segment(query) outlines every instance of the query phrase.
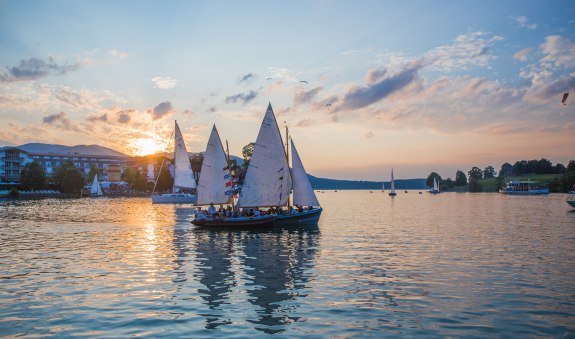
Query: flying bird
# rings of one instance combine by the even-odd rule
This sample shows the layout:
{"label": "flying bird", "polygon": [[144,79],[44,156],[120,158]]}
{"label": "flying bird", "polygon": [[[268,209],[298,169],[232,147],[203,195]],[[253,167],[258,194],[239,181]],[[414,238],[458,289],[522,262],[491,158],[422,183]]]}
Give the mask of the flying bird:
{"label": "flying bird", "polygon": [[268,77],[267,80],[272,80],[272,78],[270,77]]}
{"label": "flying bird", "polygon": [[566,105],[566,101],[569,95],[569,93],[567,92],[563,94],[562,101],[563,104]]}
{"label": "flying bird", "polygon": [[306,81],[304,80],[302,80],[298,82],[308,84],[310,84]]}
{"label": "flying bird", "polygon": [[329,103],[325,105],[328,107],[331,107],[331,103]]}

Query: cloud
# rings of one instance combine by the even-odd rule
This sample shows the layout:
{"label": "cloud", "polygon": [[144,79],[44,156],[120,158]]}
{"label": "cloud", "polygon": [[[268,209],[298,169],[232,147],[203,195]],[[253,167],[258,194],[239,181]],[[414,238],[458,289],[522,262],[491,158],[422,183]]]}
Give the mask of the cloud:
{"label": "cloud", "polygon": [[231,103],[235,103],[239,101],[243,101],[244,105],[245,104],[256,98],[258,94],[257,92],[250,90],[249,92],[243,93],[239,93],[235,95],[229,96],[225,98],[225,103],[227,104]]}
{"label": "cloud", "polygon": [[334,112],[334,113],[341,110],[354,110],[368,106],[402,89],[411,83],[416,80],[418,72],[423,65],[421,62],[416,62],[408,65],[399,73],[376,82],[362,87],[355,87],[347,91],[343,98],[343,102]]}
{"label": "cloud", "polygon": [[217,111],[217,108],[214,106],[213,106],[209,108],[208,111],[208,112],[213,113]]}
{"label": "cloud", "polygon": [[323,89],[322,85],[307,91],[300,89],[299,89],[295,92],[293,101],[295,106],[302,104],[307,103],[313,100],[316,95]]}
{"label": "cloud", "polygon": [[19,66],[15,66],[10,68],[4,68],[0,69],[0,82],[32,81],[50,75],[63,75],[71,71],[76,71],[79,67],[79,63],[67,64],[69,63],[62,64],[58,64],[53,57],[49,57],[47,61],[38,58],[22,59],[20,62]]}
{"label": "cloud", "polygon": [[171,102],[167,101],[168,102],[163,102],[156,106],[152,109],[149,109],[147,112],[152,115],[152,120],[156,120],[160,119],[169,114],[173,112],[173,110]]}
{"label": "cloud", "polygon": [[153,83],[155,88],[166,89],[170,89],[176,87],[178,80],[168,77],[160,77],[158,76],[151,79],[152,83]]}
{"label": "cloud", "polygon": [[560,67],[568,68],[575,67],[575,43],[558,35],[546,36],[545,42],[540,45],[540,49],[545,56],[541,59],[541,63],[548,67],[562,68]]}
{"label": "cloud", "polygon": [[131,119],[131,114],[135,112],[134,110],[123,110],[118,112],[117,113],[117,121],[121,124],[127,124]]}
{"label": "cloud", "polygon": [[369,131],[365,133],[364,136],[365,139],[369,139],[373,138],[374,134],[373,131]]}
{"label": "cloud", "polygon": [[518,52],[513,55],[513,58],[522,61],[527,61],[527,55],[533,51],[533,49],[531,48],[525,48]]}
{"label": "cloud", "polygon": [[187,115],[193,115],[194,113],[191,109],[187,109],[183,111],[182,114]]}
{"label": "cloud", "polygon": [[514,16],[510,16],[510,18],[516,22],[519,26],[519,27],[524,28],[530,29],[532,30],[537,29],[538,25],[537,23],[529,23],[527,17],[523,16],[519,16],[515,17]]}
{"label": "cloud", "polygon": [[302,119],[297,122],[296,121],[295,127],[307,127],[312,126],[316,123],[314,121],[308,118],[303,118],[305,119]]}
{"label": "cloud", "polygon": [[108,121],[108,117],[107,113],[106,113],[99,116],[90,116],[86,119],[89,121],[94,122],[98,122],[98,121],[102,122],[106,122]]}
{"label": "cloud", "polygon": [[58,127],[64,130],[80,132],[79,128],[72,123],[66,116],[66,113],[62,111],[60,113],[47,116],[42,119],[43,124],[45,124],[53,126]]}
{"label": "cloud", "polygon": [[238,79],[238,84],[240,84],[244,82],[248,83],[256,78],[256,75],[252,73],[249,73],[242,76]]}
{"label": "cloud", "polygon": [[472,33],[460,35],[455,39],[453,43],[437,47],[425,54],[426,63],[428,63],[432,69],[443,71],[466,70],[471,66],[475,66],[484,67],[488,65],[489,61],[496,59],[496,56],[489,52],[489,46],[504,39],[503,37],[495,35],[490,37],[488,33],[479,31]]}

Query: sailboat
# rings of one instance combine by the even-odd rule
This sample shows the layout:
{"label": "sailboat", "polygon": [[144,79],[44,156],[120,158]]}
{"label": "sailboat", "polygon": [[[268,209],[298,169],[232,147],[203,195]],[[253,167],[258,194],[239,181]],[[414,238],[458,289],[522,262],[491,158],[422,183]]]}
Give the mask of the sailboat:
{"label": "sailboat", "polygon": [[99,184],[97,174],[94,177],[91,187],[90,194],[90,196],[94,197],[98,197],[103,196],[103,193]]}
{"label": "sailboat", "polygon": [[[288,223],[292,222],[301,223],[309,223],[318,221],[322,210],[312,188],[296,148],[292,140],[291,146],[293,154],[292,158],[293,172],[289,171],[287,139],[285,149],[271,104],[269,104],[260,128],[238,202],[238,206],[242,208],[259,207],[282,207],[287,206],[289,214],[279,213],[276,222]],[[300,208],[289,210],[292,206],[290,202],[290,192],[293,188],[294,198],[293,204]],[[307,205],[307,209],[302,208]]]}
{"label": "sailboat", "polygon": [[382,182],[382,188],[381,192],[385,192],[385,184],[386,183]]}
{"label": "sailboat", "polygon": [[[233,203],[233,190],[234,180],[229,167],[229,157],[224,150],[216,126],[214,125],[209,138],[204,156],[197,192],[197,205],[212,205]],[[197,214],[192,223],[197,226],[204,227],[214,227],[223,226],[227,227],[260,226],[271,225],[276,218],[276,215],[270,215],[253,217],[227,216],[206,216],[202,214]]]}
{"label": "sailboat", "polygon": [[[174,134],[175,138],[174,153],[174,182],[171,194],[152,194],[152,203],[195,203],[197,198],[196,195],[182,192],[183,190],[196,189],[196,183],[187,151],[182,134],[176,120]],[[160,169],[160,172],[163,168],[163,165]]]}
{"label": "sailboat", "polygon": [[433,194],[435,194],[440,193],[439,186],[437,179],[437,178],[434,177],[434,182],[433,189],[430,189],[429,192]]}
{"label": "sailboat", "polygon": [[395,188],[394,177],[393,170],[392,168],[391,174],[390,189],[389,196],[395,196],[398,194],[395,192]]}

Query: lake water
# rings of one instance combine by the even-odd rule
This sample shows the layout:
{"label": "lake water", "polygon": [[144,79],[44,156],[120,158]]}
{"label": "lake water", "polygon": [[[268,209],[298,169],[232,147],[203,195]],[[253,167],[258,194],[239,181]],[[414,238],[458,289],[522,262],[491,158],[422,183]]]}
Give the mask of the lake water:
{"label": "lake water", "polygon": [[436,195],[401,192],[395,199],[378,191],[328,191],[317,195],[325,210],[317,227],[236,232],[199,230],[189,223],[190,206],[152,205],[146,198],[14,201],[0,201],[0,336],[91,336],[112,337],[145,336],[153,337],[264,336],[271,334],[288,337],[365,336],[474,336],[478,337],[575,336],[575,211],[565,203],[565,194],[536,197],[516,197],[493,194],[447,193]]}

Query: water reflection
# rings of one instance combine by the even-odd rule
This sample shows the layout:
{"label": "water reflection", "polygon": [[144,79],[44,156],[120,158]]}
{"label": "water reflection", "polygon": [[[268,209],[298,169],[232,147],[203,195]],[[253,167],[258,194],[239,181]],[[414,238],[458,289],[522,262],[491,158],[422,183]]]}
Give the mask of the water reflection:
{"label": "water reflection", "polygon": [[317,226],[312,228],[302,228],[286,230],[252,231],[237,232],[231,231],[213,231],[196,229],[194,233],[196,240],[196,262],[199,273],[199,281],[203,286],[197,289],[209,310],[201,315],[206,319],[205,328],[212,329],[225,324],[232,324],[234,315],[224,313],[234,308],[228,304],[246,302],[241,296],[232,297],[235,287],[240,287],[243,292],[247,293],[247,302],[257,307],[255,318],[248,316],[247,322],[258,325],[254,328],[267,333],[277,333],[285,330],[284,326],[298,320],[295,303],[289,303],[299,297],[305,297],[304,290],[308,285],[319,241],[319,231]]}

